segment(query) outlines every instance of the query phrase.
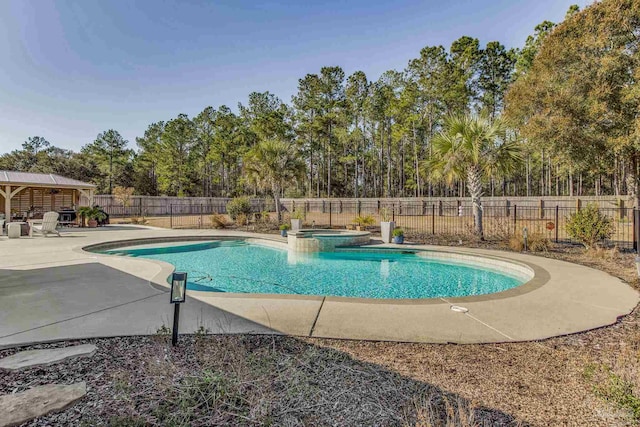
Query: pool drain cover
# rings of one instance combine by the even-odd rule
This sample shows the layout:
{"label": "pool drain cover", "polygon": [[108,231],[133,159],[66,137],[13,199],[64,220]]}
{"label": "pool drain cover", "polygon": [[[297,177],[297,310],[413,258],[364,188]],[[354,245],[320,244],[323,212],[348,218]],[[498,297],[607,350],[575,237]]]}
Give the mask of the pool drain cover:
{"label": "pool drain cover", "polygon": [[453,304],[450,308],[452,311],[462,313],[467,313],[469,310],[465,307],[458,306],[454,305]]}

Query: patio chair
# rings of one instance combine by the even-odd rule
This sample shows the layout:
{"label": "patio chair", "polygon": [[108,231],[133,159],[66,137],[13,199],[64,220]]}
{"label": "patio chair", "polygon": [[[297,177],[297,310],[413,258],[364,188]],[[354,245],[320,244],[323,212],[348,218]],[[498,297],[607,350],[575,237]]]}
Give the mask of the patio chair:
{"label": "patio chair", "polygon": [[56,212],[48,212],[44,214],[44,215],[42,220],[34,221],[30,221],[30,236],[35,232],[44,236],[45,238],[49,234],[55,234],[59,236],[61,235],[56,229],[58,224],[58,220],[59,214]]}

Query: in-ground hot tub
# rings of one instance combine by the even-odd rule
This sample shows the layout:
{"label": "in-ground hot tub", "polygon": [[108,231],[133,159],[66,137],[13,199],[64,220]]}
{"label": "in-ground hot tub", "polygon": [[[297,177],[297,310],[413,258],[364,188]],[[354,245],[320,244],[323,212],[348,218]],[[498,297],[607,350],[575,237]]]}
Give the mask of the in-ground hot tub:
{"label": "in-ground hot tub", "polygon": [[335,230],[327,229],[303,229],[288,232],[288,248],[293,251],[302,252],[330,252],[334,251],[336,247],[357,246],[369,244],[371,232],[365,231]]}

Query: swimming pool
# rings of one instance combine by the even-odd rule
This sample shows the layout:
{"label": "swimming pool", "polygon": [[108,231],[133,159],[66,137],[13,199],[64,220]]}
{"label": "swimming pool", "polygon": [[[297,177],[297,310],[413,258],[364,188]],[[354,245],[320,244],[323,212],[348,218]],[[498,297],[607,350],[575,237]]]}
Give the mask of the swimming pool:
{"label": "swimming pool", "polygon": [[161,247],[119,248],[99,251],[106,254],[147,258],[171,263],[178,270],[188,272],[188,289],[200,291],[269,294],[291,294],[370,298],[403,299],[470,296],[500,292],[520,285],[531,279],[532,274],[522,267],[510,269],[495,263],[483,265],[482,258],[471,260],[461,260],[437,257],[427,252],[380,249],[344,249],[334,252],[298,253],[284,249],[239,240],[196,243],[187,243]]}

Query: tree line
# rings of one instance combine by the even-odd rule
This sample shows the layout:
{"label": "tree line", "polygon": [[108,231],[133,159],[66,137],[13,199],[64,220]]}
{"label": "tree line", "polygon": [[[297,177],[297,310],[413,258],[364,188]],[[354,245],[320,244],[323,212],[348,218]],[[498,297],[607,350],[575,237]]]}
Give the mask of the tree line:
{"label": "tree line", "polygon": [[[523,160],[506,171],[495,167],[477,183],[484,195],[565,195],[638,194],[638,79],[638,4],[632,0],[605,0],[580,11],[573,5],[562,23],[542,22],[520,49],[508,49],[498,41],[490,41],[482,48],[479,39],[463,36],[449,46],[427,46],[401,70],[389,70],[373,81],[361,70],[347,76],[341,67],[329,66],[299,79],[297,92],[288,104],[270,92],[254,92],[234,111],[226,106],[208,107],[192,118],[182,113],[171,120],[152,123],[137,140],[134,151],[116,130],[107,130],[76,153],[51,146],[43,137],[31,137],[20,150],[0,156],[0,169],[26,170],[56,173],[97,183],[100,192],[110,193],[115,186],[134,187],[138,195],[227,196],[273,192],[273,181],[267,185],[262,175],[277,171],[278,160],[267,155],[260,143],[289,157],[296,157],[295,174],[275,178],[278,194],[293,197],[371,197],[468,196],[468,177],[458,173],[455,179],[440,179],[436,141],[451,117],[480,116],[489,121],[506,121],[510,138],[519,140]],[[273,168],[264,166],[265,159],[271,159]]]}

